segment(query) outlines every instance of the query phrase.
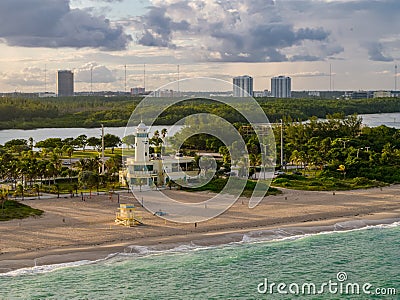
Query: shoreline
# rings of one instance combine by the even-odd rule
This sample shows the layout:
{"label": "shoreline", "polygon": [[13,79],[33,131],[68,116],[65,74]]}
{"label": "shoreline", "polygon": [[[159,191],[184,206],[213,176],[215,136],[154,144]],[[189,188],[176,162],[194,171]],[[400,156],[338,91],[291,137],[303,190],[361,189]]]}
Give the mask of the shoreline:
{"label": "shoreline", "polygon": [[[121,255],[131,254],[132,255],[137,254],[137,257],[143,256],[151,252],[157,252],[180,251],[180,247],[190,246],[194,249],[204,247],[212,247],[227,246],[232,243],[271,242],[277,242],[289,238],[300,238],[316,234],[325,233],[337,233],[363,229],[371,226],[388,225],[400,222],[400,212],[396,213],[379,213],[362,216],[329,219],[299,223],[290,223],[279,226],[257,227],[242,229],[234,229],[226,231],[221,231],[197,233],[190,235],[176,235],[164,237],[156,243],[152,238],[139,243],[125,242],[91,246],[85,246],[69,248],[47,249],[32,253],[23,253],[17,255],[17,259],[6,259],[0,261],[0,266],[7,265],[7,267],[0,267],[0,274],[17,271],[22,269],[58,265],[71,264],[71,266],[80,262],[85,261],[90,264],[109,259]],[[244,241],[247,236],[248,240]]]}
{"label": "shoreline", "polygon": [[[77,262],[84,260],[93,261],[105,259],[111,255],[129,253],[140,255],[140,250],[164,251],[187,246],[200,247],[217,246],[241,242],[246,239],[263,241],[276,240],[287,237],[331,231],[343,231],[383,224],[389,224],[400,221],[400,201],[399,196],[400,186],[392,186],[382,190],[378,189],[337,192],[335,196],[327,192],[313,192],[285,190],[282,195],[266,197],[258,209],[251,210],[245,205],[241,205],[240,201],[218,218],[202,223],[196,228],[191,224],[174,224],[155,217],[143,210],[143,217],[147,225],[129,228],[113,224],[113,216],[108,214],[114,212],[117,205],[104,196],[95,197],[88,203],[66,199],[31,200],[27,203],[35,208],[42,207],[46,212],[43,218],[9,221],[0,223],[0,231],[6,227],[6,234],[2,236],[0,260],[0,273],[38,266]],[[207,193],[189,193],[197,200],[211,196]],[[187,192],[167,191],[183,198],[188,196]],[[32,240],[23,241],[18,235]],[[61,215],[65,216],[63,220],[57,219]],[[98,219],[98,223],[92,221]]]}

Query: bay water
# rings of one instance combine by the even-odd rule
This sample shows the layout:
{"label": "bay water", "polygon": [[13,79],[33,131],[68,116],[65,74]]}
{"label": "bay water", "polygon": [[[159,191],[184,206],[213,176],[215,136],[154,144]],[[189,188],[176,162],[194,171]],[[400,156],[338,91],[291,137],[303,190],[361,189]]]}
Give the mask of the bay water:
{"label": "bay water", "polygon": [[[24,139],[28,140],[31,136],[35,142],[41,141],[50,138],[75,138],[83,133],[88,136],[101,137],[101,128],[40,128],[42,129],[24,130],[16,129],[0,130],[0,145],[4,145],[5,142],[14,139]],[[381,125],[385,125],[389,127],[400,128],[400,113],[383,113],[381,114],[372,114],[358,115],[363,118],[364,125],[371,127],[376,127]],[[116,135],[122,138],[125,134],[126,127],[106,127],[104,132]],[[169,132],[170,137],[180,130],[181,126],[177,126],[173,127],[169,126],[153,126],[151,129],[150,135],[152,135],[156,129],[160,131],[164,128],[167,128]],[[130,134],[128,131],[126,134]]]}

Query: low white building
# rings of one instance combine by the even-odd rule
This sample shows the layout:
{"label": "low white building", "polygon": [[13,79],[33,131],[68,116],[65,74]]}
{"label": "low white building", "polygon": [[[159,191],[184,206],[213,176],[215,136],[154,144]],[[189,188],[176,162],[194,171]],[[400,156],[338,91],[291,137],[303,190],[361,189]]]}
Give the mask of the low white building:
{"label": "low white building", "polygon": [[385,91],[381,90],[383,91],[375,91],[373,94],[373,98],[387,98],[392,97],[392,95],[391,91]]}
{"label": "low white building", "polygon": [[161,156],[161,154],[150,155],[150,150],[148,128],[144,123],[140,123],[136,129],[135,138],[135,156],[126,160],[126,168],[120,172],[120,182],[125,185],[128,184],[132,189],[136,186],[140,188],[147,187],[163,186],[171,180],[175,181],[181,179],[185,180],[187,176],[186,172],[195,160],[191,157],[175,156]]}

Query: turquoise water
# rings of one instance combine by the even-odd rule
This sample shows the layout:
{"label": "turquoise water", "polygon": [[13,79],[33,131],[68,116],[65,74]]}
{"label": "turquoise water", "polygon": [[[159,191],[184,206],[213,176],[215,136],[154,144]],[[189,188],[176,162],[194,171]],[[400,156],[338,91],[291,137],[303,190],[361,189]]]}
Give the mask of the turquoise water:
{"label": "turquoise water", "polygon": [[[399,222],[391,225],[380,225],[358,230],[291,237],[276,241],[256,242],[255,235],[245,238],[246,242],[215,247],[200,248],[190,245],[167,252],[152,252],[143,246],[134,249],[142,255],[119,255],[110,259],[92,264],[55,269],[51,271],[45,269],[33,269],[14,272],[0,277],[0,294],[2,299],[294,299],[400,299],[400,231]],[[257,287],[266,280],[276,283],[296,284],[313,283],[318,286],[329,281],[339,284],[337,276],[338,272],[346,272],[347,278],[343,283],[371,284],[369,291],[374,292],[376,288],[397,288],[397,295],[388,296],[329,294],[327,288],[322,295],[279,295],[276,290],[272,293],[260,294]]]}

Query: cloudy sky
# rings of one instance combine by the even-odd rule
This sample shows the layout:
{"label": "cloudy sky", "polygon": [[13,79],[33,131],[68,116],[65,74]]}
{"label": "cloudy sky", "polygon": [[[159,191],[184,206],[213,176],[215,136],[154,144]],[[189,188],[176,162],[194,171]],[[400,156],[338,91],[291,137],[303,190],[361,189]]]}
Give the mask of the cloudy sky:
{"label": "cloudy sky", "polygon": [[128,87],[143,86],[143,65],[146,64],[146,88],[154,89],[177,79],[177,65],[180,65],[180,78],[187,78],[203,76],[229,80],[234,76],[247,74],[254,77],[256,90],[269,89],[271,76],[286,75],[293,77],[293,90],[328,90],[330,86],[329,72],[332,67],[332,88],[343,90],[376,89],[393,89],[395,66],[400,59],[400,0],[126,0],[0,0],[0,91],[44,91],[47,77],[47,91],[55,91],[56,70],[61,69],[72,69],[75,73],[77,91],[90,90],[90,74],[93,69],[93,90],[124,90],[125,64],[127,72]]}

